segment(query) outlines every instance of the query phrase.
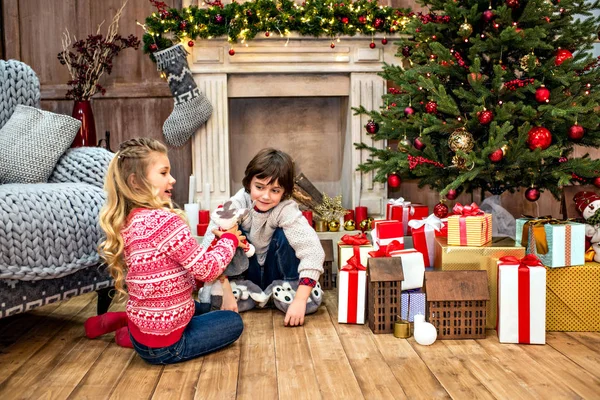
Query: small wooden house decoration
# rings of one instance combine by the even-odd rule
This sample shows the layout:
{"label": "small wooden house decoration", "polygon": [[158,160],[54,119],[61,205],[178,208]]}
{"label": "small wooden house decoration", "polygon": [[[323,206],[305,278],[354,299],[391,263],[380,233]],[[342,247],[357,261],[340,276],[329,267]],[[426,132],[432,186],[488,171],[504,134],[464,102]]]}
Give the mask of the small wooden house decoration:
{"label": "small wooden house decoration", "polygon": [[489,302],[489,295],[487,279],[487,271],[475,270],[467,270],[463,271],[425,271],[426,314],[428,321],[436,327],[438,334],[438,339],[472,339],[485,338],[487,300]]}
{"label": "small wooden house decoration", "polygon": [[329,290],[335,288],[335,283],[333,279],[333,264],[334,260],[333,245],[333,241],[330,239],[320,240],[322,246],[325,253],[325,257],[323,266],[324,272],[319,279],[319,282],[323,290]]}
{"label": "small wooden house decoration", "polygon": [[367,311],[369,326],[372,331],[376,334],[383,333],[393,333],[394,325],[401,311],[401,285],[404,278],[402,266],[402,259],[399,257],[384,257],[380,258],[369,258],[367,272]]}

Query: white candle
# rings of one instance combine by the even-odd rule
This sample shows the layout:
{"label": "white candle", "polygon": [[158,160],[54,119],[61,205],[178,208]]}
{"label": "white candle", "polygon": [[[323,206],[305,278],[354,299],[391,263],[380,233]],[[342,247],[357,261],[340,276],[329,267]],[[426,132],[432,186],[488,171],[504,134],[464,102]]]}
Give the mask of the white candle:
{"label": "white candle", "polygon": [[191,230],[193,235],[196,236],[197,234],[197,226],[199,222],[199,205],[196,203],[192,203],[188,204],[185,204],[184,207],[188,221]]}
{"label": "white candle", "polygon": [[210,210],[211,210],[210,199],[210,190],[211,186],[209,182],[204,185],[203,194],[203,209]]}
{"label": "white candle", "polygon": [[194,175],[189,176],[189,189],[188,202],[186,203],[190,204],[194,203],[195,193],[196,195],[196,180]]}

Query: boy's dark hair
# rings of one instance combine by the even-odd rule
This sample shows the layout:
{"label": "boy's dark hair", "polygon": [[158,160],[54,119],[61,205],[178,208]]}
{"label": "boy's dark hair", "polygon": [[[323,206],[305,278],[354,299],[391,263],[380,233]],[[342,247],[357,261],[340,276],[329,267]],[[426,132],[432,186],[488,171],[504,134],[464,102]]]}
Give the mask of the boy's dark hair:
{"label": "boy's dark hair", "polygon": [[266,148],[259,151],[249,163],[246,168],[244,177],[242,183],[247,193],[250,193],[250,185],[253,178],[256,177],[260,179],[270,178],[269,184],[277,181],[278,185],[284,189],[282,200],[290,198],[293,192],[295,172],[294,171],[294,163],[291,157],[285,152],[271,148]]}

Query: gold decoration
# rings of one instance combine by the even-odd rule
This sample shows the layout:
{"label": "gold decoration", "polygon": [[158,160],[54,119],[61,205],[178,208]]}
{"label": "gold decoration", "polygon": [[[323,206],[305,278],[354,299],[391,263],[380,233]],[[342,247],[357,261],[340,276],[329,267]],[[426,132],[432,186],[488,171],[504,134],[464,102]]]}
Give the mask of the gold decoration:
{"label": "gold decoration", "polygon": [[353,220],[346,220],[344,224],[344,229],[347,231],[351,231],[355,230],[355,221]]}
{"label": "gold decoration", "polygon": [[402,320],[398,319],[394,324],[394,331],[393,333],[394,337],[399,338],[407,339],[407,338],[411,337],[411,327],[409,322],[405,320]]}
{"label": "gold decoration", "polygon": [[464,128],[459,128],[450,135],[448,139],[448,144],[451,150],[455,152],[459,150],[467,152],[473,149],[474,145],[474,139],[471,133],[470,133]]}
{"label": "gold decoration", "polygon": [[336,220],[331,220],[333,221],[329,221],[328,225],[329,229],[329,231],[334,232],[340,231],[339,230],[340,226],[340,222]]}
{"label": "gold decoration", "polygon": [[362,220],[359,225],[360,226],[360,230],[364,232],[364,231],[368,230],[369,221],[366,219],[364,220]]}
{"label": "gold decoration", "polygon": [[374,218],[370,217],[369,217],[365,220],[367,220],[367,228],[368,230],[372,230],[372,224],[374,220]]}
{"label": "gold decoration", "polygon": [[535,60],[534,63],[536,68],[537,67],[541,65],[539,59],[532,53],[531,53],[524,56],[520,59],[520,65],[523,70],[527,72],[529,71],[529,63],[532,58],[536,59]]}
{"label": "gold decoration", "polygon": [[326,232],[328,229],[327,222],[323,220],[319,220],[315,221],[315,231],[318,232]]}
{"label": "gold decoration", "polygon": [[327,194],[323,193],[323,198],[322,203],[315,207],[314,211],[320,216],[320,218],[326,221],[331,221],[338,220],[346,214],[347,210],[342,206],[342,195],[335,196],[334,198],[329,197]]}
{"label": "gold decoration", "polygon": [[509,149],[509,147],[506,143],[505,145],[501,146],[501,149],[504,156],[506,156]]}
{"label": "gold decoration", "polygon": [[467,22],[465,22],[459,26],[458,34],[462,37],[465,38],[471,35],[473,31],[473,29],[472,25]]}
{"label": "gold decoration", "polygon": [[466,160],[463,158],[457,155],[456,155],[452,157],[452,164],[460,170],[467,170],[466,164]]}

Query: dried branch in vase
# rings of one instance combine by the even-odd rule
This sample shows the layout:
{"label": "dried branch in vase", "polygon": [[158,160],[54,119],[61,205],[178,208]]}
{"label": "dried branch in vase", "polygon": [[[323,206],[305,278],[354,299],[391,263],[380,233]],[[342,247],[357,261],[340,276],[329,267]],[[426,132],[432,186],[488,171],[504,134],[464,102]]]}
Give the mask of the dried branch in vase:
{"label": "dried branch in vase", "polygon": [[113,58],[117,56],[121,50],[128,48],[139,49],[140,40],[132,34],[125,38],[118,34],[119,21],[127,1],[125,1],[113,18],[112,22],[108,28],[106,38],[99,32],[104,22],[98,25],[96,35],[90,35],[84,40],[76,40],[66,28],[61,41],[63,50],[58,55],[58,59],[62,65],[66,65],[72,79],[66,83],[71,87],[66,94],[66,98],[77,100],[88,100],[98,92],[104,95],[106,90],[99,82],[104,73],[111,74],[113,65]]}

